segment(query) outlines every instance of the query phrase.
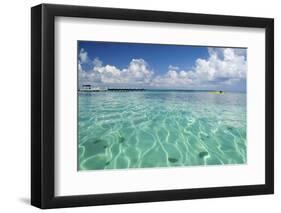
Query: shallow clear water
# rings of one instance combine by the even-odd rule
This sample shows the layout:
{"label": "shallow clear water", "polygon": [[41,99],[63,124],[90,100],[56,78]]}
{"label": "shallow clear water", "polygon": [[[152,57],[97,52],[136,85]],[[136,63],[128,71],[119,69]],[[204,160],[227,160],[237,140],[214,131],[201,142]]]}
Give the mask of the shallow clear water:
{"label": "shallow clear water", "polygon": [[79,93],[78,134],[78,170],[116,169],[135,168],[163,167],[209,165],[238,164],[246,163],[247,152],[246,133],[246,93],[238,93],[211,94],[207,92],[152,91],[139,91],[135,92],[99,92]]}

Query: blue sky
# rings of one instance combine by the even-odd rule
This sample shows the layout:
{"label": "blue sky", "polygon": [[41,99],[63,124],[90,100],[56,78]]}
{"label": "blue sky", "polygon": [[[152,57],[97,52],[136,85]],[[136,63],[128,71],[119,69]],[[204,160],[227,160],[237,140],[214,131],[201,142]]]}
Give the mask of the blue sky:
{"label": "blue sky", "polygon": [[246,78],[247,64],[246,49],[230,48],[211,48],[200,46],[174,45],[152,44],[128,43],[106,42],[78,41],[78,65],[80,86],[84,84],[90,84],[101,87],[128,87],[166,89],[205,89],[234,90],[245,91],[246,87]]}
{"label": "blue sky", "polygon": [[199,47],[172,45],[149,44],[129,43],[98,42],[79,41],[79,52],[81,48],[86,50],[90,58],[98,58],[103,61],[104,64],[110,64],[120,68],[126,68],[132,59],[142,58],[149,63],[151,69],[153,69],[155,73],[160,74],[164,74],[167,70],[170,64],[171,65],[180,67],[184,69],[191,69],[194,65],[194,61],[199,57],[203,58],[207,58],[208,54],[208,49],[205,47]]}

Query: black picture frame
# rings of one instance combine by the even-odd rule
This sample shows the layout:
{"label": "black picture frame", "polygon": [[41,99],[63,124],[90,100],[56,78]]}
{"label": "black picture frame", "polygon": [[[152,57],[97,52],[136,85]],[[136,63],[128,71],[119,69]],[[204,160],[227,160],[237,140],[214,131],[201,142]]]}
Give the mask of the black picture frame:
{"label": "black picture frame", "polygon": [[[270,18],[265,18],[230,16],[186,13],[155,11],[123,9],[119,9],[96,7],[58,5],[48,4],[42,4],[31,8],[31,204],[42,209],[52,208],[113,204],[148,202],[189,199],[227,197],[228,196],[242,196],[251,195],[270,194],[274,193],[274,20]],[[265,59],[266,110],[265,127],[265,184],[258,185],[232,186],[189,189],[121,193],[104,194],[61,196],[57,197],[54,195],[55,183],[54,157],[55,142],[54,138],[55,128],[55,113],[54,56],[54,21],[57,16],[68,17],[76,17],[140,21],[170,23],[192,24],[226,26],[231,26],[257,28],[261,28],[265,29],[266,38]]]}

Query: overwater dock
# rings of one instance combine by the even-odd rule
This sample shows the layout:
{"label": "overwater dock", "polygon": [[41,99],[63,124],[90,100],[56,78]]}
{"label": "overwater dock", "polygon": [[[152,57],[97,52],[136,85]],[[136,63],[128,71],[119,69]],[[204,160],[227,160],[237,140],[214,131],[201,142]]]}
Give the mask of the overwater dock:
{"label": "overwater dock", "polygon": [[78,90],[80,92],[108,92],[106,91],[113,92],[124,92],[139,91],[145,91],[145,89],[141,88],[116,88],[100,89],[91,88],[87,89],[83,88]]}

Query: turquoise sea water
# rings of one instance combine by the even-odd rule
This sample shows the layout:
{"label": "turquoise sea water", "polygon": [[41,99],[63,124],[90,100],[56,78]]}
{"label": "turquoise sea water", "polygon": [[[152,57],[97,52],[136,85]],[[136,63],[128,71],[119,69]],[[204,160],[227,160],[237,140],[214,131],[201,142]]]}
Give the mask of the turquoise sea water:
{"label": "turquoise sea water", "polygon": [[116,169],[162,167],[187,166],[236,164],[244,164],[247,160],[246,125],[246,93],[237,93],[211,94],[207,92],[159,91],[138,91],[134,92],[91,92],[78,94],[79,107],[78,112],[78,170]]}

